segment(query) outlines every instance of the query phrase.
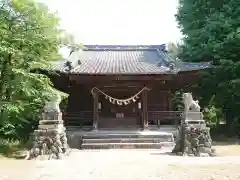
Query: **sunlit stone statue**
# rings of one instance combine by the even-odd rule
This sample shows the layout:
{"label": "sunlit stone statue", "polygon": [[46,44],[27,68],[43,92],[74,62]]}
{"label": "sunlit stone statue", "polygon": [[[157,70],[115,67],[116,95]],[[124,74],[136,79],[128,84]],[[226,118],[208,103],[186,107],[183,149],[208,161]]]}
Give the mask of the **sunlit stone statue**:
{"label": "sunlit stone statue", "polygon": [[38,130],[37,128],[34,132],[34,142],[32,147],[29,151],[29,153],[26,158],[27,159],[36,159],[38,156],[47,155],[49,156],[49,160],[53,158],[55,155],[56,159],[60,159],[62,154],[64,154],[68,155],[69,153],[69,148],[67,143],[67,139],[65,129],[62,118],[62,114],[59,106],[61,101],[61,97],[59,93],[57,92],[53,94],[53,95],[44,107],[43,117],[44,118],[39,121]]}
{"label": "sunlit stone statue", "polygon": [[199,105],[197,100],[194,100],[191,93],[183,93],[183,97],[184,109],[185,118],[181,123],[181,125],[177,134],[176,142],[176,146],[174,148],[172,152],[180,155],[197,156],[202,156],[207,157],[212,156],[216,156],[215,150],[211,148],[211,142],[212,142],[210,134],[210,128],[206,126],[206,122],[204,121],[202,112],[199,110],[201,109]]}
{"label": "sunlit stone statue", "polygon": [[192,120],[202,120],[203,116],[202,118],[202,113],[200,111],[201,108],[200,108],[198,100],[194,100],[192,96],[192,93],[183,93],[184,112],[187,120],[189,119]]}
{"label": "sunlit stone statue", "polygon": [[57,92],[55,93],[54,93],[52,97],[50,99],[46,104],[44,107],[44,112],[55,112],[60,113],[60,108],[59,106],[61,102],[61,97],[59,93]]}
{"label": "sunlit stone statue", "polygon": [[44,107],[44,111],[43,115],[45,120],[56,120],[61,119],[61,117],[57,117],[62,115],[61,114],[60,106],[59,106],[61,102],[61,97],[59,93],[57,92],[55,92],[50,99],[46,104]]}
{"label": "sunlit stone statue", "polygon": [[192,93],[183,93],[183,100],[185,108],[185,112],[190,112],[188,111],[196,112],[200,112],[200,109],[199,102],[200,101],[196,100],[197,101],[193,100]]}

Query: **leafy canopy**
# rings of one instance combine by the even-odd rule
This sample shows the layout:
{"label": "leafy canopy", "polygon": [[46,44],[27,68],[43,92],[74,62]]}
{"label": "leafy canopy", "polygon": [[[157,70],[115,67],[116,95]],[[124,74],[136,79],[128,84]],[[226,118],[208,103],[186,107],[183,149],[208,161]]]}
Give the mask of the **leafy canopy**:
{"label": "leafy canopy", "polygon": [[178,55],[180,52],[181,51],[180,46],[178,43],[169,42],[168,45],[168,54],[172,59],[173,60],[178,60]]}
{"label": "leafy canopy", "polygon": [[180,0],[179,8],[176,17],[182,32],[184,36],[182,50],[179,56],[181,60],[197,62],[202,61],[213,61],[214,68],[202,78],[202,80],[197,87],[198,93],[202,98],[200,102],[203,102],[203,105],[207,106],[211,100],[211,105],[221,109],[227,118],[229,124],[234,120],[239,120],[240,114],[239,108],[240,106],[240,0],[223,0],[217,1],[208,0],[204,1],[200,0]]}
{"label": "leafy canopy", "polygon": [[[46,76],[39,73],[32,73],[32,69],[41,68],[50,68],[50,62],[59,59],[58,51],[61,43],[60,38],[62,31],[58,28],[59,24],[59,20],[55,13],[51,13],[44,4],[38,3],[33,0],[6,0],[4,1],[0,1],[0,32],[1,36],[0,55],[0,100],[1,104],[0,125],[0,134],[12,136],[19,136],[19,131],[23,132],[23,129],[29,128],[29,132],[34,124],[33,122],[29,123],[31,119],[37,121],[40,110],[53,91],[50,80]],[[24,134],[28,135],[25,131]]]}

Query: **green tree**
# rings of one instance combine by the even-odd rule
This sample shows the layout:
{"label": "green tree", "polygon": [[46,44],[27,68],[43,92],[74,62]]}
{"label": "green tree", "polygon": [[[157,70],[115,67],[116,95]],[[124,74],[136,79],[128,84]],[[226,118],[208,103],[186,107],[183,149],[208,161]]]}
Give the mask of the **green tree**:
{"label": "green tree", "polygon": [[87,47],[84,47],[84,45],[78,42],[77,41],[75,37],[71,34],[67,32],[63,31],[65,32],[62,32],[60,36],[61,38],[61,45],[62,47],[66,47],[70,49],[71,50],[81,49],[85,49]]}
{"label": "green tree", "polygon": [[32,69],[41,68],[50,68],[50,62],[60,58],[58,54],[58,50],[60,46],[60,34],[63,32],[58,28],[59,24],[59,20],[56,14],[49,12],[46,6],[33,0],[8,0],[6,1],[0,1],[0,32],[1,36],[0,53],[0,100],[1,104],[0,109],[0,134],[2,134],[6,137],[17,138],[24,135],[28,136],[27,131],[32,131],[34,124],[39,117],[40,110],[53,91],[50,80],[46,76],[36,72],[32,74]]}
{"label": "green tree", "polygon": [[212,105],[217,108],[220,108],[227,118],[227,123],[231,124],[234,119],[239,121],[240,113],[239,109],[240,105],[240,7],[240,0],[226,0],[216,1],[208,0],[204,1],[200,0],[180,0],[179,8],[176,17],[184,37],[183,41],[182,50],[179,56],[181,60],[194,62],[207,61],[212,61],[214,66],[210,72],[206,72],[201,81],[196,88],[199,94],[202,98],[200,102],[206,107],[211,99],[213,101]]}
{"label": "green tree", "polygon": [[168,45],[168,54],[173,60],[177,60],[178,58],[178,56],[181,50],[179,44],[171,42],[169,42]]}

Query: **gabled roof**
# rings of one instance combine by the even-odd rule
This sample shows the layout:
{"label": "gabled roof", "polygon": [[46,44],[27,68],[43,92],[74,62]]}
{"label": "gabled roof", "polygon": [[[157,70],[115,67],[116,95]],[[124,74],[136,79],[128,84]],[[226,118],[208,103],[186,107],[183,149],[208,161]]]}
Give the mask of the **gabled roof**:
{"label": "gabled roof", "polygon": [[200,63],[193,63],[174,61],[169,57],[166,50],[165,45],[137,45],[133,46],[117,45],[86,45],[86,50],[80,50],[72,52],[68,59],[68,63],[65,61],[63,61],[56,63],[54,69],[61,72],[75,74],[100,74],[98,75],[117,74],[127,75],[134,74],[175,74],[182,71],[190,71],[203,69],[210,68],[211,64],[206,62]]}

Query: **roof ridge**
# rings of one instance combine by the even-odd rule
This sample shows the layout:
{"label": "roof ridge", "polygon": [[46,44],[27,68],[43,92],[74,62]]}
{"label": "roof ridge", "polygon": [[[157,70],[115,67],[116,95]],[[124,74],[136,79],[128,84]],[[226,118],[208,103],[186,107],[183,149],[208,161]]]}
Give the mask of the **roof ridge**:
{"label": "roof ridge", "polygon": [[158,45],[83,45],[88,49],[125,49],[123,50],[128,49],[157,49],[161,50],[166,51],[166,44],[162,44]]}
{"label": "roof ridge", "polygon": [[121,51],[117,52],[105,51],[100,51],[105,49],[100,49],[99,48],[100,52],[94,52],[81,50],[75,51],[67,58],[67,62],[61,62],[59,67],[62,72],[64,71],[68,73],[93,74],[122,74],[176,74],[182,71],[190,71],[209,68],[211,65],[204,63],[191,64],[193,63],[183,63],[177,62],[170,58],[167,52],[160,49],[151,47],[146,50],[148,51],[141,52],[142,49],[129,49],[131,51],[124,53],[124,51],[128,51],[128,49],[117,49],[118,50],[123,50],[123,54]]}
{"label": "roof ridge", "polygon": [[[177,68],[177,65],[175,61],[170,57],[166,51],[161,51],[161,53],[159,49],[157,49],[157,51],[158,55],[162,57],[163,63],[164,61],[165,66],[169,67],[170,71],[174,71],[178,72],[179,70],[179,68]],[[165,56],[167,57],[163,57],[163,55]]]}
{"label": "roof ridge", "polygon": [[130,47],[128,48],[88,48],[85,50],[82,51],[154,51],[159,49],[153,48],[134,48]]}

